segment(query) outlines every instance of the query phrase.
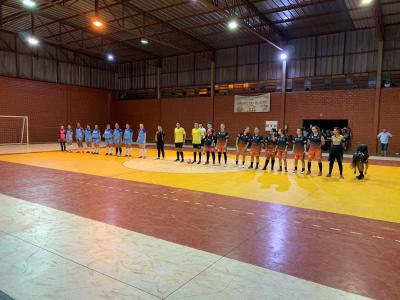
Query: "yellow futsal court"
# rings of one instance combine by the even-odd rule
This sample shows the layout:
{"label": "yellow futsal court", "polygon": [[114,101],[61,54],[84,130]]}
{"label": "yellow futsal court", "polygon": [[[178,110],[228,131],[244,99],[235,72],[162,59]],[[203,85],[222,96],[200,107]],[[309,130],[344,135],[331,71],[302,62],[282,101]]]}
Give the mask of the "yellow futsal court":
{"label": "yellow futsal court", "polygon": [[[197,166],[173,162],[175,151],[166,150],[166,161],[153,160],[156,155],[156,150],[148,149],[148,159],[137,159],[139,150],[135,149],[133,159],[121,157],[72,153],[51,152],[7,155],[0,156],[0,160],[10,162],[61,170],[154,184],[237,197],[297,207],[400,223],[400,167],[370,165],[366,179],[361,181],[356,180],[348,163],[344,164],[344,180],[338,180],[337,164],[335,166],[332,178],[325,178],[329,166],[324,162],[323,177],[317,177],[317,164],[313,162],[313,172],[311,176],[292,174],[293,160],[288,160],[289,173],[268,172],[234,168],[232,160],[235,156],[231,155],[227,169],[221,166]],[[192,152],[185,152],[185,159],[192,159]],[[250,159],[247,158],[246,167]],[[263,157],[260,165],[264,163]]]}

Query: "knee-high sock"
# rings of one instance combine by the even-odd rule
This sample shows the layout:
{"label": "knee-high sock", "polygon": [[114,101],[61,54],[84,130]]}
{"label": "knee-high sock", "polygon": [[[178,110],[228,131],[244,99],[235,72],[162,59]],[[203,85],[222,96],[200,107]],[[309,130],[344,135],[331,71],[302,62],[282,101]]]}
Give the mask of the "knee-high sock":
{"label": "knee-high sock", "polygon": [[210,153],[212,154],[213,164],[215,164],[215,153],[214,152]]}
{"label": "knee-high sock", "polygon": [[218,162],[220,165],[221,161],[221,152],[218,152]]}
{"label": "knee-high sock", "polygon": [[206,162],[209,163],[210,152],[207,152],[206,155]]}
{"label": "knee-high sock", "polygon": [[201,162],[202,153],[200,151],[199,154],[199,162]]}
{"label": "knee-high sock", "polygon": [[319,171],[322,172],[322,162],[319,162],[318,165],[319,167]]}
{"label": "knee-high sock", "polygon": [[311,171],[311,162],[308,162],[308,171]]}
{"label": "knee-high sock", "polygon": [[276,159],[272,159],[271,162],[271,169],[273,169],[274,168],[275,160]]}
{"label": "knee-high sock", "polygon": [[176,152],[177,160],[179,160],[180,154],[180,152],[178,151]]}
{"label": "knee-high sock", "polygon": [[181,156],[181,160],[184,160],[184,154],[182,150],[180,153]]}
{"label": "knee-high sock", "polygon": [[343,166],[342,161],[339,161],[338,163],[340,174],[341,176],[343,173]]}
{"label": "knee-high sock", "polygon": [[329,164],[329,174],[331,174],[333,169],[334,162],[332,161],[330,161]]}
{"label": "knee-high sock", "polygon": [[224,159],[226,165],[227,163],[227,154],[228,153],[224,152]]}
{"label": "knee-high sock", "polygon": [[195,163],[197,156],[197,152],[192,153],[194,154],[194,160],[193,160]]}
{"label": "knee-high sock", "polygon": [[269,159],[266,159],[264,166],[264,168],[268,168],[267,167],[269,163]]}

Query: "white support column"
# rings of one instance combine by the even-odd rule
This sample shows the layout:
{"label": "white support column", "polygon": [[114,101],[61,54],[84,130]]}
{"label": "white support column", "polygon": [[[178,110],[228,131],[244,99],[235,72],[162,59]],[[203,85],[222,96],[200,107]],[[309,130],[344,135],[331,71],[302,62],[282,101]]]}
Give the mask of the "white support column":
{"label": "white support column", "polygon": [[282,92],[286,92],[286,67],[287,63],[285,58],[283,61],[282,59]]}

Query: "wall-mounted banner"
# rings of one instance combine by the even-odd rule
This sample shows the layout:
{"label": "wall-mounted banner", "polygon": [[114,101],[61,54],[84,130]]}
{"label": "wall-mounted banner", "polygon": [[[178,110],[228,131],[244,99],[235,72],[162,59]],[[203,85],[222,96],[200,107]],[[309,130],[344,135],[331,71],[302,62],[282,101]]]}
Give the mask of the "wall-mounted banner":
{"label": "wall-mounted banner", "polygon": [[234,102],[234,112],[269,112],[270,110],[270,93],[254,96],[245,96],[235,95]]}

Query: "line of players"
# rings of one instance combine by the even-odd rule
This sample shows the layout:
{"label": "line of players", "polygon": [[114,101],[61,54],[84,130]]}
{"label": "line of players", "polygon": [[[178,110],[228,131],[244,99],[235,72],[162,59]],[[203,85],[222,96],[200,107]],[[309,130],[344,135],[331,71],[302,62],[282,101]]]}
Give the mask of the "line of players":
{"label": "line of players", "polygon": [[[115,124],[115,128],[112,130],[110,124],[107,125],[103,135],[97,124],[92,131],[90,125],[87,125],[86,129],[82,128],[79,121],[74,131],[69,124],[66,131],[62,125],[59,134],[59,139],[61,146],[61,151],[72,152],[73,140],[76,140],[78,149],[77,152],[90,153],[98,155],[100,151],[100,143],[103,136],[106,146],[106,155],[113,155],[113,150],[115,147],[115,156],[122,156],[122,146],[125,146],[125,157],[132,157],[133,135],[133,131],[128,123],[123,131],[120,127],[118,123]],[[140,154],[140,158],[146,158],[146,131],[143,124],[139,124],[138,137],[136,141],[139,145]]]}
{"label": "line of players", "polygon": [[[236,167],[239,167],[239,158],[242,157],[242,167],[245,168],[246,152],[250,148],[251,160],[248,169],[258,169],[261,155],[264,148],[266,158],[263,169],[265,171],[271,162],[271,170],[274,170],[275,159],[278,159],[280,172],[287,172],[287,155],[289,142],[293,142],[295,165],[293,172],[297,172],[299,160],[302,165],[301,174],[305,174],[305,156],[308,148],[308,162],[307,175],[311,174],[312,161],[317,161],[319,169],[318,176],[322,176],[322,147],[326,142],[318,127],[314,126],[312,130],[312,134],[307,137],[303,135],[302,129],[297,129],[296,136],[291,139],[283,129],[273,130],[266,137],[260,136],[259,128],[255,127],[252,135],[248,126],[236,137]],[[116,148],[116,155],[122,156],[122,144],[125,148],[125,156],[132,157],[133,131],[127,123],[125,130],[120,129],[117,122],[112,130],[109,123],[102,136],[97,124],[92,131],[89,125],[84,130],[78,122],[74,132],[69,124],[66,131],[62,125],[60,129],[59,141],[60,140],[62,152],[64,139],[64,149],[71,153],[74,133],[78,148],[78,152],[89,153],[93,143],[93,154],[99,154],[101,137],[105,138],[106,146],[106,155],[112,155],[113,149]],[[191,163],[201,164],[202,153],[206,155],[206,165],[210,163],[210,155],[215,166],[216,161],[215,152],[218,152],[218,164],[221,165],[222,154],[224,158],[224,166],[227,166],[227,150],[229,134],[225,129],[225,124],[221,124],[218,133],[213,129],[211,123],[207,124],[207,130],[195,122],[192,134],[193,154],[194,158]],[[340,133],[340,129],[336,127],[332,139],[332,146],[330,150],[328,178],[330,178],[335,160],[338,164],[341,178],[343,178],[343,144],[345,140]],[[186,132],[178,122],[174,131],[174,137],[177,157],[175,161],[184,161],[182,149],[186,139]],[[137,141],[140,151],[140,158],[146,158],[146,131],[140,123]],[[86,142],[86,150],[82,143]]]}
{"label": "line of players", "polygon": [[[292,142],[294,146],[294,153],[295,165],[293,173],[296,173],[298,169],[298,161],[302,163],[301,174],[305,174],[305,164],[306,154],[308,150],[307,175],[311,174],[311,169],[312,161],[317,161],[319,169],[318,176],[322,176],[322,147],[326,142],[318,127],[314,126],[312,129],[312,134],[307,137],[304,136],[301,128],[297,129],[296,136],[291,139],[283,129],[273,130],[265,137],[261,136],[259,128],[255,127],[252,135],[250,132],[250,127],[246,127],[236,138],[236,162],[235,166],[239,168],[239,158],[241,157],[242,167],[245,168],[246,152],[250,148],[251,160],[248,169],[259,169],[260,157],[264,148],[266,158],[263,169],[265,171],[271,162],[271,170],[274,170],[275,159],[278,159],[280,172],[287,172],[287,158],[289,143]],[[215,166],[216,161],[215,152],[218,152],[218,164],[221,165],[222,154],[224,157],[224,166],[227,166],[227,147],[229,138],[229,134],[225,129],[225,124],[222,123],[218,132],[213,129],[211,122],[207,126],[207,130],[203,130],[199,123],[194,123],[194,127],[192,131],[193,157],[192,163],[201,164],[202,153],[207,155],[205,165],[210,164],[210,155],[212,158],[212,162]],[[332,146],[330,150],[329,167],[329,172],[327,176],[331,176],[332,171],[335,160],[337,161],[340,173],[340,178],[343,178],[343,144],[345,140],[340,133],[340,129],[336,127],[332,139]],[[175,161],[184,161],[182,148],[186,132],[177,122],[174,135],[177,157]]]}

